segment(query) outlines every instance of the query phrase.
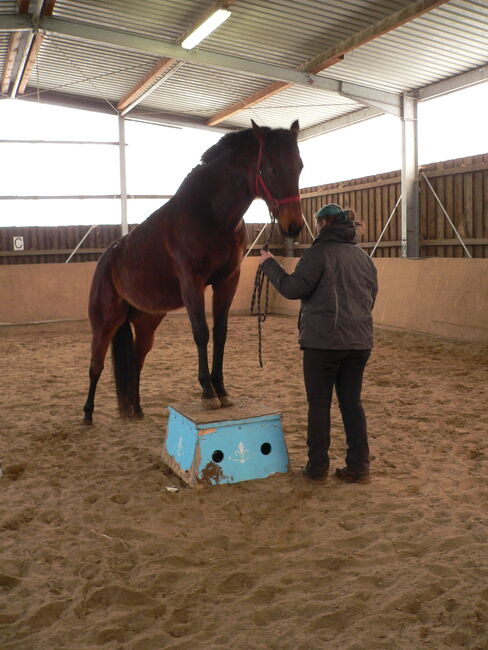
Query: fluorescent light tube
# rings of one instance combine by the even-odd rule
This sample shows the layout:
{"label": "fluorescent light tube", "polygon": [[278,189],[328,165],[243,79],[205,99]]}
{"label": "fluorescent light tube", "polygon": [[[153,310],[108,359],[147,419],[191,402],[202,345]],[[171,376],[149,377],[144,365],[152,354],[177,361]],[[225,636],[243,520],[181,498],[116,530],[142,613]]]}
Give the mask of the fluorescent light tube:
{"label": "fluorescent light tube", "polygon": [[229,10],[223,9],[218,9],[212,14],[187,37],[181,42],[181,47],[188,50],[193,48],[210,34],[226,20],[230,17],[231,13]]}

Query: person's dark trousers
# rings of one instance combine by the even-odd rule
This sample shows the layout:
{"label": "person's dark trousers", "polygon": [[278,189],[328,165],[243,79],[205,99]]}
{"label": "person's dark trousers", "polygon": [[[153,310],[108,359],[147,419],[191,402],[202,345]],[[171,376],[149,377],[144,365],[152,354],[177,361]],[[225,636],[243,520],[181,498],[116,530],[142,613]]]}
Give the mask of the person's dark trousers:
{"label": "person's dark trousers", "polygon": [[335,387],[346,435],[347,450],[346,457],[346,467],[353,472],[367,472],[369,468],[369,452],[366,419],[361,400],[362,381],[365,367],[369,358],[371,350],[337,350],[303,349],[303,371],[308,404],[308,419],[307,440],[309,461],[307,467],[308,472],[315,476],[321,476],[327,473],[329,466],[328,452],[330,444],[330,410],[334,386]]}

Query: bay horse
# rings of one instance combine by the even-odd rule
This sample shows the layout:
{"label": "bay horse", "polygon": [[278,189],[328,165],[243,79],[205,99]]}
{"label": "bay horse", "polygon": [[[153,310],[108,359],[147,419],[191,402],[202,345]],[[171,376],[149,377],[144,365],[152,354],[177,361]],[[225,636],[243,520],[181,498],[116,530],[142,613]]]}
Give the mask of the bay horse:
{"label": "bay horse", "polygon": [[[89,391],[84,408],[84,423],[92,424],[96,386],[104,366],[105,357],[111,341],[116,391],[120,415],[125,418],[143,418],[143,412],[140,404],[139,381],[145,358],[153,345],[154,333],[167,312],[185,306],[190,320],[194,341],[198,350],[198,379],[202,388],[202,404],[204,408],[218,408],[232,403],[224,386],[223,361],[229,310],[238,284],[241,262],[246,244],[246,232],[242,217],[256,196],[264,199],[284,234],[294,238],[304,225],[297,180],[303,167],[297,144],[298,120],[288,129],[261,128],[252,121],[252,128],[226,134],[202,155],[200,164],[190,172],[172,198],[129,233],[111,244],[102,255],[95,270],[89,297],[89,314],[92,336]],[[209,332],[205,314],[204,291],[207,284],[213,287],[213,365],[210,373],[207,352]]]}

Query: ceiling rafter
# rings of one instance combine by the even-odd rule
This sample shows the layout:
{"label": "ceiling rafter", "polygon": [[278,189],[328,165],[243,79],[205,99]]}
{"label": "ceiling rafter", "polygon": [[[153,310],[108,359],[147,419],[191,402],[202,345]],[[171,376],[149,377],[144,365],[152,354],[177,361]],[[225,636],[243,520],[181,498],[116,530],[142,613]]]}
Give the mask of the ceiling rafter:
{"label": "ceiling rafter", "polygon": [[[174,68],[178,61],[176,58],[169,57],[161,59],[143,79],[132,87],[117,105],[117,109],[124,115],[125,115],[156,89],[175,71]],[[239,0],[216,0],[198,19],[176,42],[178,45],[197,27],[202,23],[213,13],[220,8],[227,9],[236,3]]]}
{"label": "ceiling rafter", "polygon": [[[9,44],[3,70],[0,86],[0,90],[3,94],[7,94],[8,92],[16,58],[19,50],[22,36],[22,32],[15,32],[10,35]],[[23,14],[27,13],[29,5],[29,0],[18,0],[17,2],[18,14]]]}
{"label": "ceiling rafter", "polygon": [[[44,37],[44,34],[38,30],[40,18],[44,15],[51,15],[56,0],[35,0],[31,15],[32,25],[32,30],[21,36],[23,43],[18,47],[15,59],[17,66],[15,77],[10,92],[10,96],[14,98],[25,91],[32,69],[34,65]],[[29,2],[24,0],[19,0],[19,13],[27,13],[29,6]]]}
{"label": "ceiling rafter", "polygon": [[138,99],[142,99],[143,94],[148,90],[154,87],[154,84],[159,81],[164,74],[173,67],[177,60],[169,57],[161,60],[151,69],[147,75],[131,88],[128,92],[117,104],[117,108],[120,112],[132,105],[134,108]]}
{"label": "ceiling rafter", "polygon": [[[337,63],[343,59],[345,54],[387,33],[433,9],[447,2],[449,0],[418,0],[399,10],[351,36],[311,59],[297,69],[316,74]],[[292,83],[276,82],[233,104],[211,117],[207,123],[210,127],[216,125],[239,112],[264,100],[292,86]]]}
{"label": "ceiling rafter", "polygon": [[44,34],[40,32],[37,32],[34,37],[25,65],[19,84],[17,92],[19,94],[23,94],[29,80],[32,69],[36,61],[38,53],[40,49],[44,36]]}
{"label": "ceiling rafter", "polygon": [[18,52],[21,40],[22,32],[13,32],[10,36],[6,59],[4,65],[0,89],[3,94],[7,94],[12,76],[14,65]]}

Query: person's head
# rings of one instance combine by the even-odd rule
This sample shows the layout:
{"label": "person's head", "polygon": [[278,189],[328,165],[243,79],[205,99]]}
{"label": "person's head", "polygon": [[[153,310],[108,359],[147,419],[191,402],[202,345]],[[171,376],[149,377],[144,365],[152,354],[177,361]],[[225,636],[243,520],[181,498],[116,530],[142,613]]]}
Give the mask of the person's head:
{"label": "person's head", "polygon": [[355,212],[351,209],[344,209],[340,206],[334,203],[330,203],[322,207],[315,215],[317,232],[319,232],[325,227],[327,227],[333,224],[355,224]]}

